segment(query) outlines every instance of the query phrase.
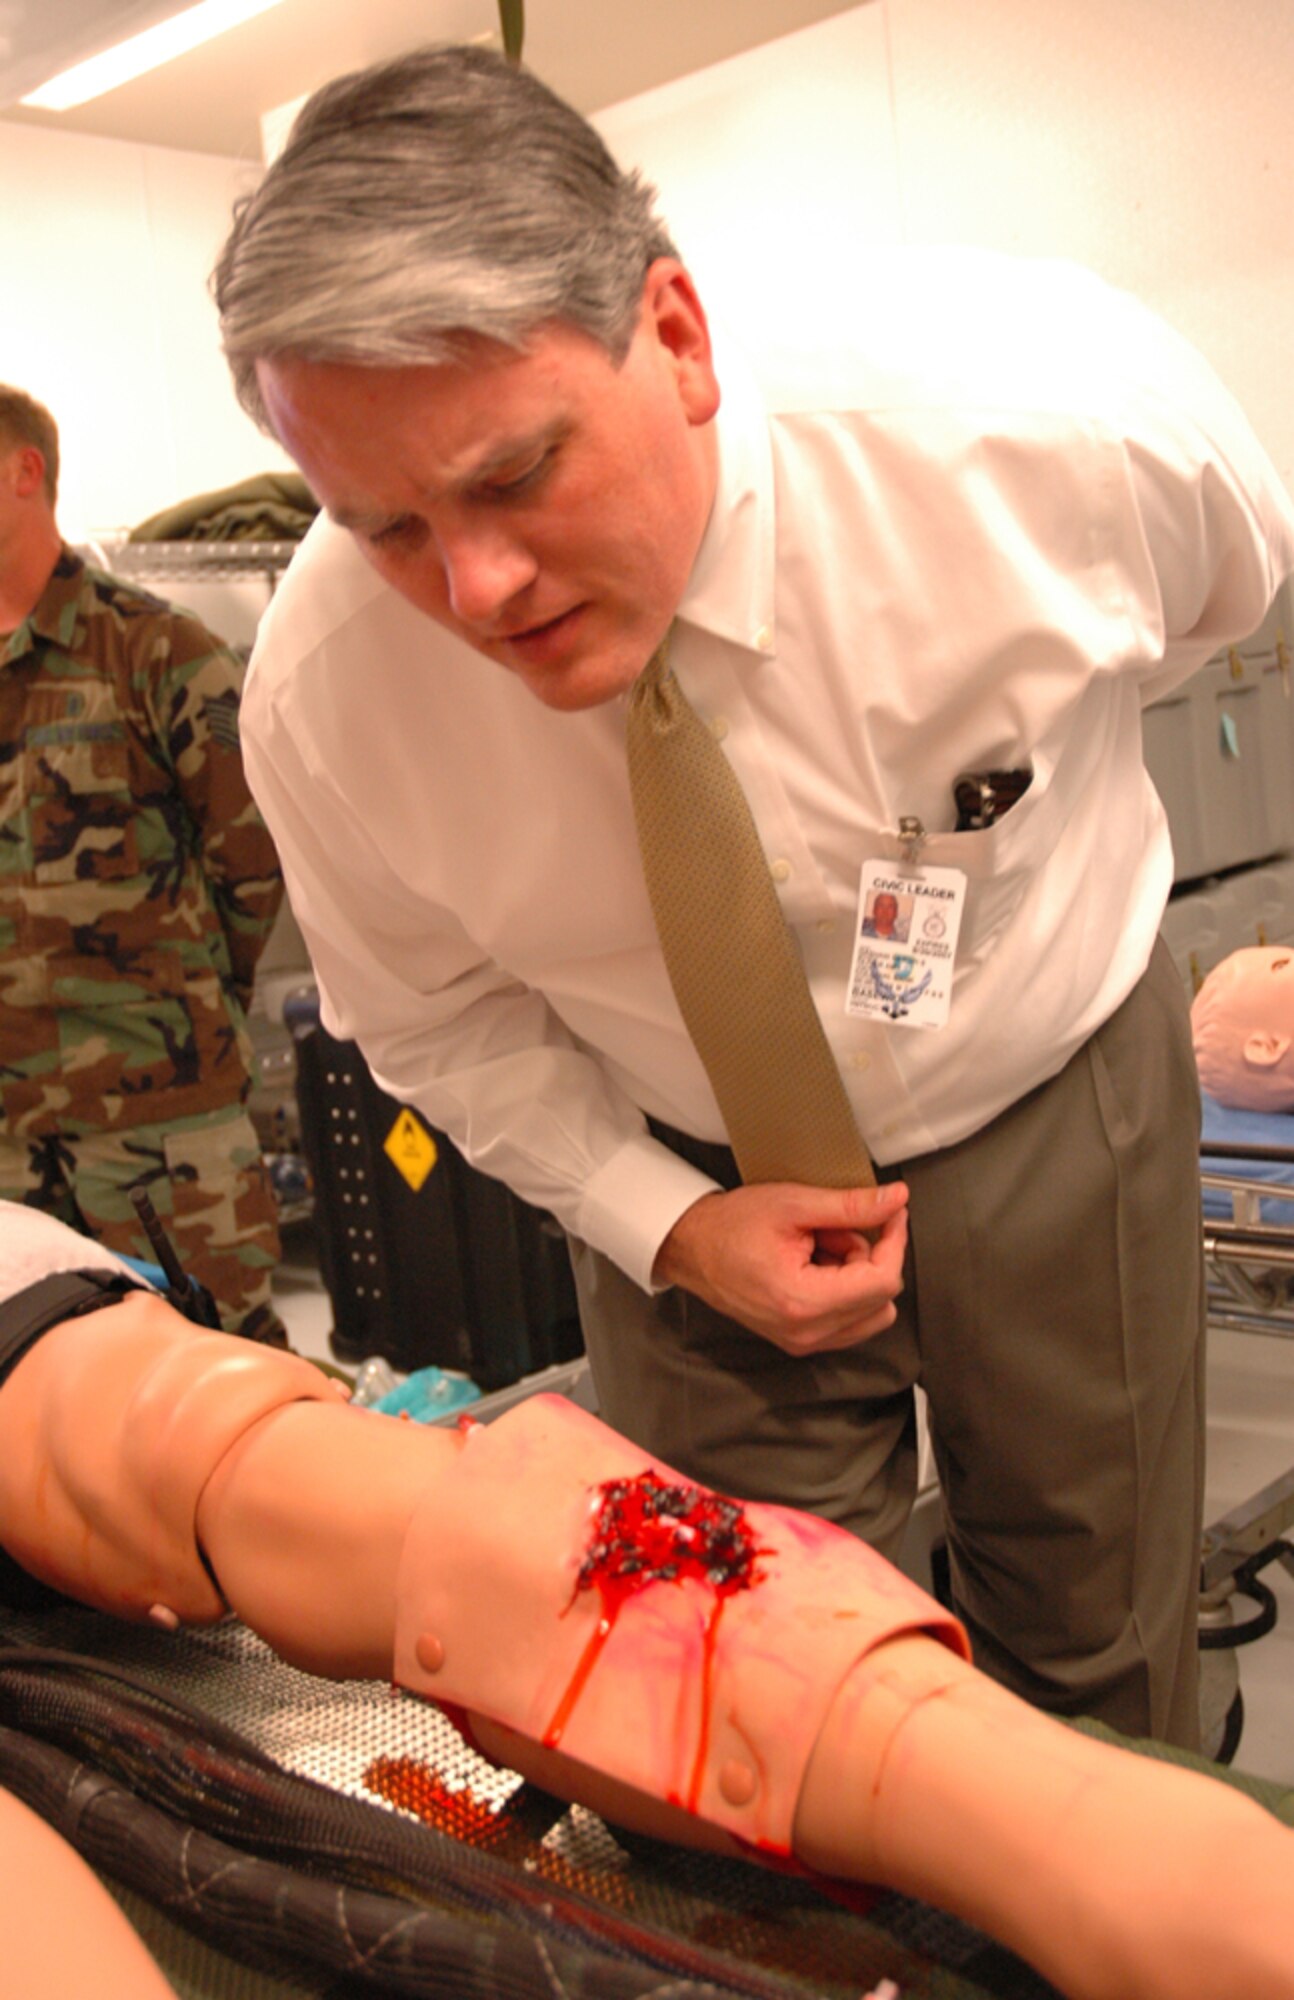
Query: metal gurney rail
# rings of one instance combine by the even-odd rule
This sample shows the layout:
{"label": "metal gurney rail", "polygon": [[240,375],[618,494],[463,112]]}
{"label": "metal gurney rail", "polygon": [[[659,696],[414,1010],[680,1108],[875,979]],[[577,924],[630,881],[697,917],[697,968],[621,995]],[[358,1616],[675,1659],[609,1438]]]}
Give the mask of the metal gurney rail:
{"label": "metal gurney rail", "polygon": [[[1203,1144],[1204,1239],[1209,1327],[1294,1340],[1294,1184],[1224,1170],[1227,1160],[1270,1171],[1288,1169],[1294,1180],[1294,1147],[1223,1142],[1209,1137]],[[1202,1651],[1202,1720],[1213,1754],[1226,1764],[1236,1752],[1245,1714],[1235,1649],[1265,1636],[1277,1622],[1278,1600],[1259,1572],[1275,1564],[1294,1572],[1294,1546],[1284,1538],[1294,1522],[1294,1467],[1204,1527],[1201,1555],[1200,1644]],[[1256,1615],[1236,1618],[1236,1600],[1247,1600]],[[1229,1214],[1208,1213],[1221,1206],[1224,1197]]]}
{"label": "metal gurney rail", "polygon": [[[1232,1209],[1229,1217],[1205,1215],[1204,1249],[1208,1286],[1208,1314],[1212,1326],[1294,1339],[1294,1186],[1266,1180],[1259,1181],[1206,1166],[1201,1175],[1202,1189],[1227,1196]],[[1288,1165],[1294,1178],[1294,1148],[1249,1146],[1209,1140],[1204,1149],[1209,1161],[1233,1159],[1272,1165]]]}

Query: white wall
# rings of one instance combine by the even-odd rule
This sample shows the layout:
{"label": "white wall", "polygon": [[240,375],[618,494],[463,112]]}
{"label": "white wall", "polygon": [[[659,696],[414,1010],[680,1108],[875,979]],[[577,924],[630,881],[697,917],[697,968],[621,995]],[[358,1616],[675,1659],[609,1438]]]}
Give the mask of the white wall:
{"label": "white wall", "polygon": [[59,520],[74,541],[132,524],[173,501],[287,463],[238,410],[218,348],[215,313],[204,287],[245,175],[237,162],[0,122],[0,379],[23,387],[48,405],[59,422],[64,462]]}
{"label": "white wall", "polygon": [[[1078,258],[1142,294],[1203,347],[1240,397],[1288,481],[1294,486],[1294,153],[1294,0],[873,0],[850,12],[608,110],[597,121],[619,156],[657,179],[682,246],[723,316],[745,329],[795,311],[830,269],[848,276],[855,245],[956,240]],[[205,281],[247,171],[237,162],[0,123],[0,378],[26,385],[56,411],[65,439],[64,528],[75,537],[129,523],[172,501],[286,462],[236,410],[221,359]]]}
{"label": "white wall", "polygon": [[1141,295],[1205,350],[1242,402],[1290,486],[1294,483],[1294,4],[1286,0],[875,0],[847,13],[606,111],[596,122],[622,162],[639,164],[657,184],[683,250],[724,319],[753,331],[795,311],[830,269],[847,278],[855,245],[954,242],[1075,258]]}

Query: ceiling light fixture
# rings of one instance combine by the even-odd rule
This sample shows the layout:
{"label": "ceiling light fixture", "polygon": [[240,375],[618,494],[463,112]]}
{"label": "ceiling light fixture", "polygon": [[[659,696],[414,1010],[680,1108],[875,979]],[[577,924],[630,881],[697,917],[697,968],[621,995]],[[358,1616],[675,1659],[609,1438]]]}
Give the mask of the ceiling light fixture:
{"label": "ceiling light fixture", "polygon": [[235,26],[279,4],[281,0],[202,0],[180,13],[59,74],[20,100],[24,105],[55,111],[67,110],[103,94],[183,54]]}

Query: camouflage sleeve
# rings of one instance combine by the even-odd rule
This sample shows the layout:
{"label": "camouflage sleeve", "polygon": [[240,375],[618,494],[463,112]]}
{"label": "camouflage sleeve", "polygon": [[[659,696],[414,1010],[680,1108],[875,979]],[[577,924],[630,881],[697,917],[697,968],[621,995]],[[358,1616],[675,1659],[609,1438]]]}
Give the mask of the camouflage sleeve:
{"label": "camouflage sleeve", "polygon": [[244,665],[194,617],[177,611],[165,619],[162,671],[151,676],[150,694],[160,741],[164,747],[197,844],[197,855],[227,944],[234,990],[244,1009],[250,1003],[255,966],[268,939],[283,896],[282,876],[272,838],[252,797],[243,766],[237,721]]}

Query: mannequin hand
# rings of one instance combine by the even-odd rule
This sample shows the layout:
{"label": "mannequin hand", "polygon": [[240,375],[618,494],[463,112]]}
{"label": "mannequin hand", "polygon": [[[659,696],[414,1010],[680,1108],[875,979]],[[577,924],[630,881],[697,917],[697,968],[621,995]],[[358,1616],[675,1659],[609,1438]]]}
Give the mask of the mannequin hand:
{"label": "mannequin hand", "polygon": [[821,1190],[790,1184],[755,1185],[705,1195],[684,1212],[661,1246],[652,1275],[657,1283],[678,1285],[789,1353],[801,1355],[855,1346],[893,1324],[907,1238],[907,1189],[897,1182],[873,1189]]}

